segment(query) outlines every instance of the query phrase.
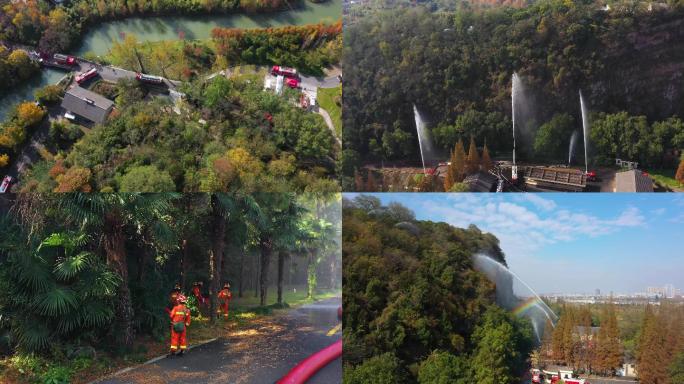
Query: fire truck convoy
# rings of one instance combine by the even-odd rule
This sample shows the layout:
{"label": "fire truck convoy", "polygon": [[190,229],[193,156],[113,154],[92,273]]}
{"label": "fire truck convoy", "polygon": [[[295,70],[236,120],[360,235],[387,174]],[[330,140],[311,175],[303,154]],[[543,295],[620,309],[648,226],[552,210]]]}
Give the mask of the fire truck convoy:
{"label": "fire truck convoy", "polygon": [[92,68],[86,72],[82,73],[77,76],[76,75],[75,81],[79,84],[80,84],[96,76],[98,72],[96,68]]}
{"label": "fire truck convoy", "polygon": [[163,77],[144,74],[142,73],[137,73],[136,75],[136,79],[141,82],[153,84],[163,84],[164,80],[164,78]]}
{"label": "fire truck convoy", "polygon": [[566,384],[591,384],[586,379],[582,379],[573,377],[573,372],[564,370],[552,371],[533,369],[532,372],[532,384],[555,384],[561,382],[561,380]]}
{"label": "fire truck convoy", "polygon": [[58,63],[64,65],[72,66],[76,65],[76,59],[75,57],[57,53],[53,55],[53,59]]}
{"label": "fire truck convoy", "polygon": [[282,66],[274,65],[271,70],[271,74],[275,76],[281,75],[289,79],[294,79],[298,81],[299,81],[299,75],[296,69]]}

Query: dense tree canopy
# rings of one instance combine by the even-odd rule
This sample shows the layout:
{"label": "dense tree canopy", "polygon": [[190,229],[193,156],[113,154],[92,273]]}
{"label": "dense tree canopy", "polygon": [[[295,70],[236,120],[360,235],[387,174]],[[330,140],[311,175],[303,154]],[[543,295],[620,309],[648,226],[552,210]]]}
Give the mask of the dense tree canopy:
{"label": "dense tree canopy", "polygon": [[371,383],[364,373],[379,369],[388,381],[398,377],[412,383],[475,382],[514,383],[524,369],[524,363],[531,348],[532,333],[530,325],[495,306],[494,284],[473,268],[472,257],[475,252],[484,252],[503,262],[503,255],[494,236],[482,233],[476,226],[465,229],[455,228],[443,223],[416,221],[412,213],[398,203],[383,207],[375,197],[362,195],[351,201],[345,200],[343,204],[343,281],[345,360],[345,383]]}
{"label": "dense tree canopy", "polygon": [[[614,1],[607,12],[594,1],[542,0],[523,8],[499,7],[488,9],[471,8],[464,1],[448,12],[430,12],[421,7],[388,11],[379,9],[353,23],[345,30],[344,163],[356,159],[347,169],[360,163],[419,159],[413,112],[414,104],[427,122],[436,143],[443,151],[444,159],[459,138],[465,142],[473,135],[478,143],[485,142],[495,156],[509,153],[512,148],[511,125],[511,77],[517,71],[523,85],[517,108],[517,148],[521,159],[567,160],[571,131],[582,129],[578,91],[582,91],[590,113],[601,112],[615,116],[624,110],[625,117],[615,121],[607,120],[605,114],[593,119],[588,155],[604,160],[618,155],[651,167],[673,167],[683,143],[677,138],[682,134],[681,121],[673,116],[684,115],[684,89],[679,68],[679,54],[684,36],[681,28],[683,8],[681,2],[649,11],[644,2]],[[624,142],[610,133],[627,127],[631,132]]]}
{"label": "dense tree canopy", "polygon": [[[34,165],[22,178],[22,189],[48,192],[59,189],[64,192],[79,190],[86,184],[94,191],[144,191],[148,192],[179,191],[221,191],[230,190],[259,191],[339,191],[335,173],[337,148],[332,134],[320,116],[304,111],[295,105],[296,93],[288,93],[283,97],[263,91],[256,76],[245,75],[239,78],[227,79],[220,75],[207,82],[198,81],[185,85],[187,100],[177,107],[182,111],[180,115],[173,111],[174,106],[167,99],[141,100],[145,94],[138,84],[123,81],[119,83],[118,108],[104,124],[96,126],[81,137],[77,134],[74,146],[56,147],[62,153]],[[30,108],[38,108],[29,103],[26,113],[19,109],[17,121],[34,120]],[[82,182],[67,184],[57,178],[70,179],[74,169],[79,170]],[[57,137],[71,136],[71,129],[54,129]]]}

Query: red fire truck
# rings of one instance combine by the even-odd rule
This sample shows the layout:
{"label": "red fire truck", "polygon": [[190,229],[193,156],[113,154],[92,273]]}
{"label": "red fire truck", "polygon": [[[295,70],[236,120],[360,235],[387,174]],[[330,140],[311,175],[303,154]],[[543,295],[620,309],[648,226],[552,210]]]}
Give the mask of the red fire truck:
{"label": "red fire truck", "polygon": [[293,78],[286,78],[285,81],[286,85],[289,87],[294,89],[299,88],[299,82],[297,79]]}
{"label": "red fire truck", "polygon": [[82,73],[77,76],[76,75],[75,81],[79,84],[80,84],[96,76],[98,72],[96,68],[92,68],[86,72]]}
{"label": "red fire truck", "polygon": [[538,369],[532,369],[532,378],[531,382],[534,384],[556,384],[562,381],[566,384],[591,384],[585,379],[575,378],[572,371],[559,370],[557,371],[540,370]]}
{"label": "red fire truck", "polygon": [[287,78],[294,79],[299,79],[299,75],[296,69],[287,67],[279,66],[275,65],[277,66],[273,66],[271,70],[271,74],[275,76],[281,75]]}
{"label": "red fire truck", "polygon": [[161,84],[165,81],[163,77],[144,74],[142,73],[137,73],[136,75],[136,79],[141,82],[153,84]]}
{"label": "red fire truck", "polygon": [[72,66],[76,65],[76,59],[75,57],[57,53],[53,55],[53,59],[58,63],[64,65]]}
{"label": "red fire truck", "polygon": [[12,177],[8,175],[9,176],[5,176],[0,185],[0,193],[5,193],[8,191],[13,179]]}

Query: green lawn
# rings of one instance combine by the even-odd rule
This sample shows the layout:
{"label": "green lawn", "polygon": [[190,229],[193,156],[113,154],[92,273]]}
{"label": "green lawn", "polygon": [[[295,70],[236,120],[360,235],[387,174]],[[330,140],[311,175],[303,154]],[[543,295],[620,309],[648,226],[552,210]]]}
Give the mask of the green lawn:
{"label": "green lawn", "polygon": [[649,175],[653,178],[655,182],[665,187],[676,190],[684,190],[684,184],[679,183],[675,178],[675,170],[667,169],[661,169],[659,170],[649,170]]}
{"label": "green lawn", "polygon": [[334,125],[337,136],[341,137],[342,132],[341,107],[335,102],[335,98],[341,95],[341,85],[335,88],[318,88],[317,99],[321,107],[329,113]]}

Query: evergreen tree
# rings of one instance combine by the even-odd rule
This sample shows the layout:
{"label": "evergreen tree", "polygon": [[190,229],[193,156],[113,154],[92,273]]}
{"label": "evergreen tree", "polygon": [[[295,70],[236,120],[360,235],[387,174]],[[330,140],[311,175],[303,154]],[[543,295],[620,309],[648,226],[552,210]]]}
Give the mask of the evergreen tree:
{"label": "evergreen tree", "polygon": [[489,151],[485,142],[482,154],[481,166],[483,171],[489,171],[493,169],[493,163],[490,157]]}
{"label": "evergreen tree", "polygon": [[466,156],[464,147],[463,143],[460,138],[454,149],[454,158],[452,162],[452,166],[454,170],[454,181],[458,183],[462,182],[465,176],[466,172]]}
{"label": "evergreen tree", "polygon": [[466,174],[472,174],[478,172],[480,168],[480,160],[479,156],[474,137],[471,136],[469,147],[468,155],[466,161]]}

